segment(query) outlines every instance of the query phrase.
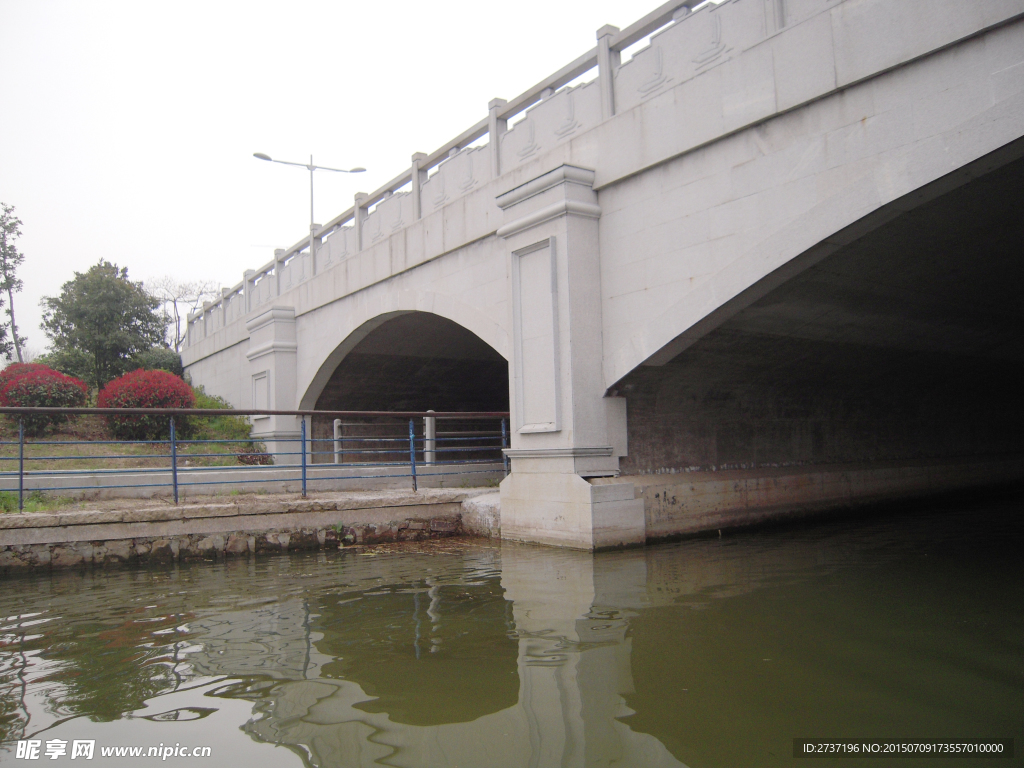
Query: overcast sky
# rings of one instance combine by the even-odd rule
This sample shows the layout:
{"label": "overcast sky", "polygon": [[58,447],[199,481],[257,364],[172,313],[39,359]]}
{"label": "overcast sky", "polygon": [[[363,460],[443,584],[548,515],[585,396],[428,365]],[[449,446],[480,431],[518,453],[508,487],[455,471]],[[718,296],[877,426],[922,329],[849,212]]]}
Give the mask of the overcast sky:
{"label": "overcast sky", "polygon": [[103,258],[128,267],[130,278],[144,280],[168,274],[181,279],[210,279],[228,287],[271,258],[274,247],[288,247],[308,233],[308,173],[304,170],[253,159],[256,150],[280,158],[346,168],[365,165],[369,172],[353,176],[320,172],[316,178],[316,219],[322,224],[350,206],[355,191],[372,191],[408,167],[412,152],[431,152],[485,116],[488,102],[494,96],[509,100],[595,45],[595,31],[607,22],[623,28],[661,4],[655,0],[557,0],[392,2],[101,2],[97,0],[0,0],[0,200],[14,206],[23,223],[24,291],[15,298],[20,327],[37,353],[45,347],[38,304],[43,295],[56,295],[63,283]]}

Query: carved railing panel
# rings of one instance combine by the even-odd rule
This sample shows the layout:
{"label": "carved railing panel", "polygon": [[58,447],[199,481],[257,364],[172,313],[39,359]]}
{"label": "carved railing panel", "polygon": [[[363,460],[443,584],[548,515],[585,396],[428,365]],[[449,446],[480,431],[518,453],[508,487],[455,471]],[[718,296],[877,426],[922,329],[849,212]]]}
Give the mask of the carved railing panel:
{"label": "carved railing panel", "polygon": [[442,208],[453,200],[462,196],[491,179],[489,146],[465,148],[454,154],[440,164],[437,171],[422,184],[421,199],[422,211],[424,215]]}
{"label": "carved railing panel", "polygon": [[281,271],[280,289],[282,293],[297,285],[312,276],[310,265],[310,258],[308,250],[295,255],[282,266],[278,267]]}
{"label": "carved railing panel", "polygon": [[500,138],[500,160],[502,170],[508,171],[582,132],[594,127],[601,122],[601,108],[599,83],[594,81],[576,87],[563,89],[527,110],[526,116]]}
{"label": "carved railing panel", "polygon": [[358,251],[355,244],[355,231],[353,226],[343,226],[333,231],[324,241],[318,252],[318,272],[334,266]]}
{"label": "carved railing panel", "polygon": [[225,310],[226,322],[229,324],[244,316],[244,294],[240,291],[236,291],[224,299],[227,303]]}
{"label": "carved railing panel", "polygon": [[625,111],[727,61],[767,36],[765,0],[728,0],[720,5],[711,5],[680,19],[662,31],[652,36],[648,47],[634,54],[633,58],[619,69],[615,79],[615,95],[616,111]]}
{"label": "carved railing panel", "polygon": [[363,247],[367,246],[385,239],[414,221],[411,195],[406,192],[398,192],[380,201],[375,208],[365,219],[363,225]]}
{"label": "carved railing panel", "polygon": [[258,276],[252,290],[252,310],[270,301],[276,294],[274,283],[274,275],[272,271]]}

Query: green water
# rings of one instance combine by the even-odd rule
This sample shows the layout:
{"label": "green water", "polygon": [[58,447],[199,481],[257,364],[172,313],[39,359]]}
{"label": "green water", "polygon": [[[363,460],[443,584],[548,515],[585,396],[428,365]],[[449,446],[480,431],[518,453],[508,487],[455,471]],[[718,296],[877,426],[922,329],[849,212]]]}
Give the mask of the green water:
{"label": "green water", "polygon": [[[1024,739],[1024,599],[1022,503],[1002,501],[656,546],[595,556],[532,547],[447,544],[425,552],[301,554],[147,569],[35,574],[6,578],[0,601],[0,763],[29,766],[14,753],[17,740],[96,740],[92,765],[181,764],[240,766],[662,766],[885,765],[886,761],[793,759],[794,737],[1015,738],[1017,758],[994,760],[898,760],[897,765],[1019,765]],[[102,758],[101,746],[209,745],[210,758]]]}

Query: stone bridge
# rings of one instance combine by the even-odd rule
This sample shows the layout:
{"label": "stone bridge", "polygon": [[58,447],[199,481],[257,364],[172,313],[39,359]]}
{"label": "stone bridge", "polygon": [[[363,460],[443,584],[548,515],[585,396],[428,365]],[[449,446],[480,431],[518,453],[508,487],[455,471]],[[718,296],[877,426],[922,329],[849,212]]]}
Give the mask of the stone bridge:
{"label": "stone bridge", "polygon": [[[1024,0],[728,0],[717,5],[675,0],[623,30],[602,27],[596,47],[512,101],[492,100],[487,117],[432,154],[414,154],[410,168],[256,270],[189,319],[184,360],[194,381],[242,408],[511,410],[511,474],[500,485],[503,537],[590,549],[938,489],[1020,479],[1024,345],[1021,338],[1024,210]],[[296,420],[270,416],[255,423],[254,433],[269,443],[298,434]],[[623,64],[619,53],[649,37],[649,43]],[[327,424],[314,421],[314,436],[326,436]]]}

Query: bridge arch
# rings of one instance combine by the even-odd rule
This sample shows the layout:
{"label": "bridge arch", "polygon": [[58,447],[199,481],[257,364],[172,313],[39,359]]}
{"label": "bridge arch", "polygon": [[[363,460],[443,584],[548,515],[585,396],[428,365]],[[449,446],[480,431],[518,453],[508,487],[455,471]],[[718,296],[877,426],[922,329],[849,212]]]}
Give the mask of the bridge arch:
{"label": "bridge arch", "polygon": [[318,341],[306,361],[300,361],[299,401],[298,408],[305,410],[314,409],[331,377],[345,358],[374,331],[401,316],[414,313],[442,318],[472,334],[505,360],[509,359],[509,338],[504,328],[475,307],[446,295],[427,291],[404,290],[400,291],[374,290],[372,296],[350,297],[320,310],[307,320],[316,330],[308,335]]}
{"label": "bridge arch", "polygon": [[[1024,138],[1020,138],[939,178],[914,187],[910,176],[891,169],[885,175],[889,183],[884,195],[874,176],[862,177],[841,192],[814,206],[763,240],[720,271],[697,283],[663,312],[643,324],[618,348],[605,351],[605,380],[609,389],[639,366],[662,365],[776,289],[847,246],[884,227],[889,222],[948,193],[1024,157]],[[946,152],[955,156],[957,147],[946,146]]]}
{"label": "bridge arch", "polygon": [[624,474],[664,473],[700,467],[716,469],[943,460],[1021,455],[1024,409],[1014,384],[1024,378],[1024,343],[1017,332],[1024,322],[1018,287],[1024,282],[1024,263],[1018,255],[1024,232],[1024,138],[873,211],[716,307],[707,309],[708,318],[675,337],[614,383],[613,390],[627,399],[630,455],[622,464]]}
{"label": "bridge arch", "polygon": [[[334,365],[315,399],[307,408],[318,411],[507,411],[509,406],[508,361],[472,331],[439,314],[415,310],[398,310],[376,316],[356,328],[328,357],[328,365]],[[379,444],[352,443],[350,438],[394,436],[396,426],[391,420],[374,418],[351,418],[341,427],[350,448],[381,449]],[[329,442],[334,436],[333,418],[313,416],[312,438]],[[332,459],[331,451],[320,451],[313,454],[314,463],[329,463]]]}

